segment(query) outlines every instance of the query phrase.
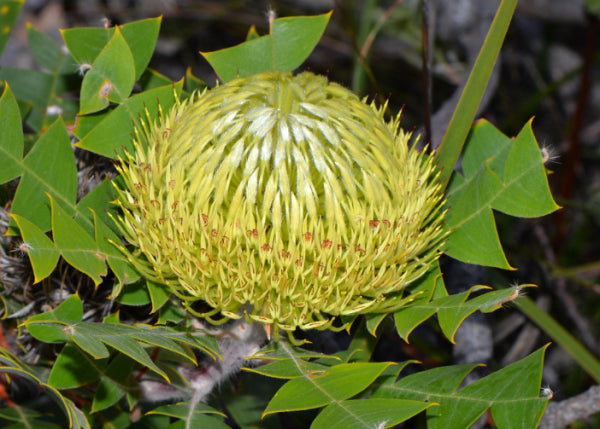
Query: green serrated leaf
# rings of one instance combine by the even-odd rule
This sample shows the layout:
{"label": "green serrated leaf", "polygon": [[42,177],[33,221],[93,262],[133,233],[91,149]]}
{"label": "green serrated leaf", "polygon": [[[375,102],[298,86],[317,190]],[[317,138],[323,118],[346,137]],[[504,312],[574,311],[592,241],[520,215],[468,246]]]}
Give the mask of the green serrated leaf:
{"label": "green serrated leaf", "polygon": [[177,305],[173,301],[168,301],[159,309],[159,313],[158,324],[179,324],[186,319],[187,315],[185,311],[182,307]]}
{"label": "green serrated leaf", "polygon": [[392,399],[377,398],[373,399],[349,400],[332,403],[323,410],[312,423],[311,429],[329,429],[335,427],[342,427],[345,429],[357,429],[388,428],[398,424],[418,414],[424,410],[434,405],[434,404],[418,401],[398,399]]}
{"label": "green serrated leaf", "polygon": [[98,285],[102,280],[100,276],[106,275],[107,271],[103,256],[100,252],[94,239],[76,222],[67,213],[64,209],[57,204],[52,196],[49,195],[52,211],[52,227],[55,244],[61,250],[61,254],[67,262],[87,275]]}
{"label": "green serrated leaf", "polygon": [[405,377],[394,384],[393,380],[378,387],[372,397],[399,398],[435,402],[440,406],[427,409],[428,428],[437,429],[470,427],[490,406],[498,429],[509,429],[517,427],[537,427],[548,399],[540,396],[540,387],[543,364],[544,347],[525,358],[471,384],[461,389],[457,389],[462,380],[475,367],[471,365],[459,365],[432,369]]}
{"label": "green serrated leaf", "polygon": [[[54,123],[42,136],[23,160],[19,162],[23,172],[11,209],[12,213],[25,217],[44,231],[49,230],[51,226],[51,213],[48,198],[44,193],[49,194],[56,203],[72,214],[72,207],[76,199],[77,189],[77,174],[74,157],[69,138],[62,119],[58,118]],[[15,233],[14,224],[9,232]]]}
{"label": "green serrated leaf", "polygon": [[80,114],[92,113],[103,109],[108,106],[110,102],[120,103],[127,99],[135,82],[135,65],[132,53],[120,30],[117,26],[113,36],[93,62],[84,77],[81,88],[80,105]]}
{"label": "green serrated leaf", "polygon": [[183,79],[175,84],[153,89],[133,96],[105,115],[95,115],[89,124],[85,117],[80,118],[78,126],[75,130],[75,134],[81,139],[75,146],[100,154],[109,158],[115,159],[123,155],[125,150],[133,154],[133,145],[131,136],[134,131],[134,124],[140,125],[140,115],[144,116],[147,111],[150,120],[155,120],[159,111],[158,107],[159,103],[163,111],[168,111],[175,102],[175,97],[180,95],[183,85]]}
{"label": "green serrated leaf", "polygon": [[69,399],[64,397],[59,391],[48,385],[44,385],[41,387],[46,387],[48,394],[60,405],[67,417],[68,423],[68,427],[72,429],[89,429],[90,426],[84,413]]}
{"label": "green serrated leaf", "polygon": [[151,302],[149,291],[145,281],[141,281],[129,285],[125,287],[116,299],[116,301],[122,304],[128,305],[137,306],[145,305]]}
{"label": "green serrated leaf", "polygon": [[118,27],[121,31],[132,52],[136,71],[135,78],[139,79],[150,61],[157,41],[162,19],[162,15],[158,17],[140,20],[125,24]]}
{"label": "green serrated leaf", "polygon": [[74,203],[76,197],[77,177],[73,153],[65,126],[61,119],[58,119],[42,136],[23,160],[18,162],[24,172],[14,197],[12,208],[12,213],[26,217],[44,231],[49,229],[51,224],[50,207],[45,192],[50,195],[68,208]]}
{"label": "green serrated leaf", "polygon": [[326,372],[330,367],[314,362],[310,362],[302,360],[296,361],[289,359],[287,360],[279,360],[263,365],[256,367],[242,368],[245,370],[269,377],[283,379],[290,379],[300,377],[304,374],[311,374],[316,377]]}
{"label": "green serrated leaf", "polygon": [[162,19],[162,17],[157,17],[136,21],[115,27],[105,28],[77,28],[61,30],[62,37],[68,49],[71,54],[79,64],[92,64],[96,59],[106,45],[114,35],[116,27],[118,27],[128,45],[133,56],[135,68],[135,79],[139,79],[149,62],[155,47]]}
{"label": "green serrated leaf", "polygon": [[152,313],[159,310],[167,301],[171,295],[171,291],[169,287],[163,284],[154,282],[147,280],[147,288],[150,295],[152,306]]}
{"label": "green serrated leaf", "polygon": [[529,121],[514,140],[501,133],[487,121],[481,120],[472,129],[464,150],[464,177],[457,173],[453,176],[449,190],[450,196],[448,202],[450,208],[447,218],[447,227],[452,231],[447,246],[447,254],[465,262],[507,269],[512,269],[505,257],[497,232],[492,209],[504,212],[513,216],[526,217],[533,217],[545,215],[559,208],[554,201],[550,192],[540,150]]}
{"label": "green serrated leaf", "polygon": [[20,11],[24,3],[24,0],[0,0],[0,55],[2,54],[10,35],[10,33],[16,21]]}
{"label": "green serrated leaf", "polygon": [[83,28],[76,28],[60,30],[62,37],[69,52],[72,56],[80,65],[85,64],[91,65],[111,38],[113,34],[113,29],[81,27]]}
{"label": "green serrated leaf", "polygon": [[466,299],[475,291],[490,288],[486,286],[473,286],[467,291],[460,293],[451,295],[431,301],[428,305],[436,308],[439,324],[444,334],[450,341],[454,342],[454,336],[459,326],[468,316],[479,309],[477,303],[473,304]]}
{"label": "green serrated leaf", "polygon": [[111,242],[118,242],[118,236],[110,229],[106,225],[102,220],[96,217],[96,213],[94,210],[95,239],[103,256],[107,259],[108,264],[117,278],[120,287],[124,284],[132,283],[138,280],[140,275],[126,258]]}
{"label": "green serrated leaf", "polygon": [[73,326],[69,326],[66,331],[68,334],[70,339],[81,349],[96,359],[104,359],[110,357],[110,352],[101,340],[96,335],[92,335],[79,325]]}
{"label": "green serrated leaf", "polygon": [[410,334],[415,328],[434,314],[436,310],[426,305],[433,297],[441,298],[448,295],[445,288],[441,271],[438,262],[436,266],[423,277],[419,279],[411,293],[415,295],[415,299],[408,305],[402,308],[394,313],[394,320],[397,331],[401,338],[408,342],[408,338]]}
{"label": "green serrated leaf", "polygon": [[505,184],[504,192],[494,201],[493,208],[513,216],[524,217],[537,217],[546,215],[560,208],[554,201],[549,187],[542,155],[532,129],[532,119],[522,129],[514,140],[506,162],[503,179]]}
{"label": "green serrated leaf", "polygon": [[443,286],[438,284],[431,300],[431,292],[424,294],[408,305],[395,313],[396,327],[400,336],[405,339],[413,329],[425,320],[437,313],[439,324],[444,334],[451,342],[460,324],[469,316],[476,311],[489,312],[496,310],[506,303],[512,301],[518,297],[522,287],[535,287],[535,285],[526,285],[495,291],[489,291],[471,299],[467,300],[473,292],[490,288],[480,285],[474,286],[467,291],[449,296]]}
{"label": "green serrated leaf", "polygon": [[354,363],[342,364],[331,367],[326,373],[313,375],[309,373],[303,373],[303,376],[292,379],[282,386],[271,400],[262,416],[278,412],[303,410],[321,407],[336,401],[340,401],[352,397],[366,388],[389,366],[394,363],[363,363]]}
{"label": "green serrated leaf", "polygon": [[83,316],[83,306],[79,296],[73,295],[64,301],[55,309],[33,316],[21,324],[25,326],[33,337],[41,341],[48,343],[59,343],[68,341],[68,337],[65,328],[80,321]]}
{"label": "green serrated leaf", "polygon": [[[74,405],[72,401],[66,398],[56,389],[52,386],[41,381],[30,369],[30,368],[8,351],[0,347],[0,359],[5,365],[0,367],[0,372],[15,374],[26,380],[34,383],[41,390],[45,391],[47,395],[59,404],[66,416],[67,420],[67,427],[75,429],[89,429],[90,426],[84,414]],[[70,314],[73,306],[77,306],[76,302],[72,300],[58,312],[60,313]],[[60,309],[58,307],[55,311]]]}
{"label": "green serrated leaf", "polygon": [[132,371],[135,362],[125,355],[119,354],[112,361],[98,384],[91,408],[91,412],[96,412],[112,406],[124,396],[134,385],[132,381]]}
{"label": "green serrated leaf", "polygon": [[69,323],[73,323],[77,322],[81,320],[83,316],[83,305],[81,299],[76,295],[72,295],[61,303],[56,309],[42,314],[47,314],[47,315],[55,318],[55,320]]}
{"label": "green serrated leaf", "polygon": [[89,341],[93,338],[95,342],[99,341],[117,350],[162,376],[165,380],[169,381],[167,376],[150,358],[145,350],[135,339],[132,334],[136,333],[136,328],[120,324],[98,324],[82,322],[73,327],[79,339],[85,338]]}
{"label": "green serrated leaf", "polygon": [[[376,336],[373,331],[369,328],[368,323],[369,319],[367,316],[367,324],[361,323],[354,334],[351,342],[347,349],[344,353],[345,357],[345,362],[354,361],[369,361],[379,340],[379,336]],[[387,317],[387,313],[383,316]],[[339,352],[337,356],[340,356]]]}
{"label": "green serrated leaf", "polygon": [[89,235],[94,235],[97,228],[93,228],[97,220],[101,221],[104,226],[109,228],[115,232],[119,231],[117,227],[107,212],[115,198],[114,187],[110,179],[105,179],[84,196],[77,204],[77,210],[74,218],[86,231]]}
{"label": "green serrated leaf", "polygon": [[[478,173],[486,162],[495,165],[493,169],[500,177],[504,176],[503,168],[505,164],[508,153],[512,144],[512,140],[487,121],[482,119],[477,121],[472,127],[463,152],[462,159],[462,164],[464,177],[468,179],[474,178]],[[474,143],[485,141],[485,144],[476,144]]]}
{"label": "green serrated leaf", "polygon": [[2,133],[0,133],[0,152],[4,161],[0,173],[0,183],[4,183],[13,179],[22,174],[23,170],[22,160],[24,148],[23,135],[19,108],[14,95],[9,85],[4,85],[4,91],[0,100],[0,129],[2,129]]}
{"label": "green serrated leaf", "polygon": [[468,263],[490,266],[506,269],[513,269],[506,259],[500,243],[492,211],[490,205],[492,200],[502,189],[502,181],[488,166],[484,166],[478,175],[471,181],[463,183],[459,190],[455,185],[460,180],[453,180],[450,189],[451,195],[447,203],[452,206],[447,215],[447,226],[452,232],[447,243],[447,254],[455,258]]}
{"label": "green serrated leaf", "polygon": [[[173,336],[173,332],[162,327],[152,327],[144,325],[138,325],[136,331],[132,336],[146,344],[156,346],[185,358],[190,364],[198,364],[195,355],[189,347],[190,343],[184,341],[179,337]],[[192,345],[197,347],[195,341]]]}
{"label": "green serrated leaf", "polygon": [[222,359],[217,342],[214,336],[203,333],[199,333],[196,331],[190,331],[187,329],[173,327],[173,328],[160,327],[155,329],[161,329],[157,332],[174,340],[182,343],[194,348],[200,349],[214,360],[218,359]]}
{"label": "green serrated leaf", "polygon": [[341,362],[342,360],[338,357],[317,352],[308,350],[285,343],[281,342],[271,342],[251,357],[254,359],[266,359],[270,360],[293,359],[310,359],[314,358],[319,359],[333,359]]}
{"label": "green serrated leaf", "polygon": [[251,39],[236,46],[212,52],[200,52],[213,68],[223,82],[227,82],[237,77],[243,77],[263,71],[274,70],[290,71],[300,66],[312,51],[320,39],[329,21],[331,12],[315,16],[303,16],[280,18],[273,20],[270,34],[260,37]]}
{"label": "green serrated leaf", "polygon": [[57,389],[69,389],[79,387],[96,382],[99,378],[107,363],[107,360],[93,360],[88,356],[80,351],[77,347],[71,344],[66,344],[56,359],[53,365],[48,378],[48,384]]}
{"label": "green serrated leaf", "polygon": [[[409,306],[406,310],[413,310],[403,314],[404,309],[399,311],[396,320],[397,327],[401,328],[402,335],[410,333],[418,324],[437,313],[440,326],[445,336],[452,341],[458,327],[467,316],[480,309],[477,303],[472,303],[466,299],[475,291],[488,288],[485,286],[474,286],[467,291],[457,294],[443,296],[426,303],[417,302]],[[414,316],[417,318],[413,321],[407,320],[407,316]]]}
{"label": "green serrated leaf", "polygon": [[60,252],[46,234],[34,224],[25,218],[12,213],[10,215],[15,222],[23,239],[23,244],[22,246],[29,257],[34,274],[34,283],[37,283],[50,275],[58,263]]}
{"label": "green serrated leaf", "polygon": [[161,406],[147,413],[147,415],[155,415],[153,414],[164,415],[187,421],[188,427],[201,428],[229,429],[229,426],[225,424],[221,417],[212,416],[206,414],[215,414],[219,416],[225,417],[225,415],[219,411],[203,403],[199,403],[195,405],[192,413],[190,413],[190,404],[171,404]]}

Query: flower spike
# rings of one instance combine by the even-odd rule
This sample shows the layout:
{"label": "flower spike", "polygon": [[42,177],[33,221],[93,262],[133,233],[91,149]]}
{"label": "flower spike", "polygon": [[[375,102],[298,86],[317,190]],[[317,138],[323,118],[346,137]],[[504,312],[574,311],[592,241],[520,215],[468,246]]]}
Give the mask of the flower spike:
{"label": "flower spike", "polygon": [[239,78],[178,103],[155,124],[148,124],[136,133],[134,153],[126,155],[119,168],[124,184],[118,191],[118,203],[123,211],[117,220],[127,241],[135,248],[127,255],[142,273],[167,284],[190,310],[192,302],[203,301],[213,309],[201,314],[208,318],[218,314],[225,320],[242,317],[265,324],[276,339],[280,330],[329,329],[337,315],[349,320],[362,313],[395,311],[407,301],[401,298],[404,288],[427,272],[441,254],[446,235],[442,227],[444,197],[432,156],[409,147],[410,135],[399,128],[399,116],[388,123],[383,119],[383,108],[367,104],[350,91],[324,77],[307,72],[297,74],[275,71]]}

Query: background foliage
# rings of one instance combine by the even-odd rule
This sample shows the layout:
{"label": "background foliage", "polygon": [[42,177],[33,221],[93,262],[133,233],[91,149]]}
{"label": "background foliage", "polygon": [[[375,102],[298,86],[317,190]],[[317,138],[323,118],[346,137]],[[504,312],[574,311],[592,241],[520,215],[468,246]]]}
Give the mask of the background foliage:
{"label": "background foliage", "polygon": [[[419,415],[411,424],[426,423],[427,427],[464,428],[489,410],[497,428],[534,427],[541,417],[549,397],[540,392],[545,347],[466,386],[461,384],[476,368],[476,364],[440,366],[444,351],[410,333],[426,324],[430,332],[453,341],[461,322],[477,311],[488,313],[513,300],[530,315],[546,314],[520,295],[526,285],[510,286],[500,275],[491,283],[497,290],[477,284],[449,294],[439,265],[410,289],[408,304],[395,314],[368,317],[341,339],[307,333],[316,346],[298,347],[283,341],[266,345],[255,358],[261,363],[212,395],[206,405],[189,402],[174,404],[140,402],[140,381],[161,380],[186,389],[186,381],[176,368],[222,358],[214,336],[196,328],[163,286],[144,280],[111,243],[119,241],[118,231],[108,213],[114,210],[111,180],[117,180],[111,162],[131,146],[131,134],[146,121],[153,121],[176,101],[207,85],[188,68],[184,76],[167,77],[149,66],[163,24],[161,17],[136,20],[115,26],[70,28],[60,32],[65,48],[32,25],[26,26],[28,44],[40,70],[1,67],[0,140],[2,204],[9,207],[3,265],[10,276],[2,277],[5,337],[1,349],[5,409],[0,411],[0,419],[19,425],[47,427],[136,427],[253,427],[283,427],[293,421],[299,427],[391,427]],[[510,138],[485,119],[471,125],[516,6],[516,0],[504,0],[500,7],[436,156],[448,182],[448,255],[468,263],[511,270],[497,230],[494,211],[522,218],[540,217],[558,209],[549,191],[544,160],[528,117]],[[221,81],[263,70],[305,68],[332,14],[275,19],[262,35],[252,26],[245,42],[227,49],[201,53]],[[383,360],[378,348],[388,346],[409,339],[439,362],[434,369],[418,370],[413,356],[395,352]],[[599,377],[597,360],[565,331],[556,333],[579,360],[592,377]],[[0,1],[0,23],[5,29],[13,26],[23,2]],[[31,401],[12,400],[31,386],[44,392]],[[371,71],[364,60],[357,62],[355,83]],[[365,38],[384,27],[381,20],[367,25]],[[328,342],[345,345],[331,350],[317,345]],[[462,172],[451,172],[462,154]],[[551,321],[534,319],[549,328]],[[58,414],[48,400],[61,406]]]}

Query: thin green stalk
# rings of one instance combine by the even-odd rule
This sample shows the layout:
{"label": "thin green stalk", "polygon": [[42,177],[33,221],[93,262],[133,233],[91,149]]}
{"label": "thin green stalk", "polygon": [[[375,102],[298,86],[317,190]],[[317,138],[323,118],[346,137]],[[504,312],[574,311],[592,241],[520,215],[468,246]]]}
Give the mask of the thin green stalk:
{"label": "thin green stalk", "polygon": [[368,37],[371,21],[376,4],[376,0],[368,0],[363,4],[359,13],[358,26],[358,30],[356,36],[356,45],[357,51],[355,55],[352,73],[352,91],[357,92],[364,88],[365,76],[365,65],[367,61],[366,54],[363,56],[362,47]]}
{"label": "thin green stalk", "polygon": [[476,113],[477,108],[483,95],[493,68],[501,48],[518,0],[502,0],[465,87],[436,155],[441,174],[441,179],[447,184],[468,134]]}
{"label": "thin green stalk", "polygon": [[541,309],[529,298],[524,295],[514,301],[518,308],[530,319],[535,323],[558,344],[563,347],[584,370],[598,383],[600,383],[600,361],[563,327],[553,318],[547,313]]}

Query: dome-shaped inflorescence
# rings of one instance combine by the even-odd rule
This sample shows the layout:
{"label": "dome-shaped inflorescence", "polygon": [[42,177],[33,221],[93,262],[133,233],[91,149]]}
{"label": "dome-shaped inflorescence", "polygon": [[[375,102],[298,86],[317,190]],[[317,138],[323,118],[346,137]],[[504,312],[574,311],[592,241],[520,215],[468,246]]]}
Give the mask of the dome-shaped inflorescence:
{"label": "dome-shaped inflorescence", "polygon": [[200,299],[214,309],[201,315],[208,317],[220,313],[222,319],[245,317],[286,330],[330,327],[333,316],[392,311],[402,306],[402,289],[425,273],[439,256],[446,236],[442,227],[444,199],[432,157],[409,147],[409,135],[398,127],[399,117],[386,124],[382,109],[365,103],[350,91],[313,73],[266,72],[231,81],[178,104],[156,125],[150,126],[135,139],[135,150],[119,166],[125,186],[118,190],[122,214],[118,220],[127,241],[135,247],[129,257],[143,274],[165,283],[188,305]]}

